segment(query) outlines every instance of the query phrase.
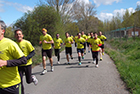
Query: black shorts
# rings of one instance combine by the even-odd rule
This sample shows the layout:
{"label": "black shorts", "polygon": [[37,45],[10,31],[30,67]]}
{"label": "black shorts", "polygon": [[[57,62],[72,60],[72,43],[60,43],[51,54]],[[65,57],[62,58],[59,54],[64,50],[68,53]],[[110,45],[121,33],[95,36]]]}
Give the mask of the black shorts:
{"label": "black shorts", "polygon": [[103,49],[104,48],[104,44],[103,44],[99,47]]}
{"label": "black shorts", "polygon": [[88,42],[87,42],[87,46],[88,48],[90,43]]}
{"label": "black shorts", "polygon": [[3,88],[5,89],[0,88],[0,94],[19,94],[19,90],[20,84],[18,84],[7,88]]}
{"label": "black shorts", "polygon": [[93,58],[97,58],[98,57],[98,53],[100,52],[92,52],[92,56]]}
{"label": "black shorts", "polygon": [[68,54],[72,55],[72,47],[65,47],[65,51],[67,55]]}
{"label": "black shorts", "polygon": [[52,49],[46,50],[42,49],[42,57],[47,55],[50,59],[52,56]]}
{"label": "black shorts", "polygon": [[84,49],[78,49],[77,47],[77,53],[80,53],[78,52],[83,53],[84,53]]}
{"label": "black shorts", "polygon": [[55,57],[56,55],[57,57],[60,52],[60,49],[54,49],[55,53]]}

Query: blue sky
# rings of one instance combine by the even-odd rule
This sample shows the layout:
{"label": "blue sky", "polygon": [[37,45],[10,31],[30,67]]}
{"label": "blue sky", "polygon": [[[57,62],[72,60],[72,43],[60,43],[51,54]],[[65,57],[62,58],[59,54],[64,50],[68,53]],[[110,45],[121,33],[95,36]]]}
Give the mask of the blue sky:
{"label": "blue sky", "polygon": [[[136,8],[137,4],[139,4],[140,6],[140,1],[136,0],[80,0],[83,1],[86,3],[92,2],[93,3],[96,5],[97,14],[96,16],[101,20],[112,19],[110,18],[114,15],[115,16],[118,11],[122,16],[126,9],[127,9],[134,12]],[[32,11],[35,6],[39,3],[39,0],[0,0],[0,19],[5,21],[6,24],[9,25],[15,22],[17,19],[21,18],[24,14],[28,10]]]}

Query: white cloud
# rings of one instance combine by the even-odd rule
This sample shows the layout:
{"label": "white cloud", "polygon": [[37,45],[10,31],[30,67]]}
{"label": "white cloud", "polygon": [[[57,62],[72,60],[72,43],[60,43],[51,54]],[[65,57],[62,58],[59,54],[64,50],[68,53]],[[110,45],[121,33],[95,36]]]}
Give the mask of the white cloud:
{"label": "white cloud", "polygon": [[12,6],[16,8],[16,10],[23,12],[27,12],[28,10],[31,11],[34,9],[28,6],[17,3],[9,2],[5,2],[6,5]]}
{"label": "white cloud", "polygon": [[114,2],[118,3],[119,2],[122,0],[93,0],[96,5],[96,6],[100,6],[101,4],[106,5],[110,5]]}
{"label": "white cloud", "polygon": [[[121,17],[125,14],[126,9],[121,9],[119,10],[114,10],[113,13],[105,13],[101,12],[98,16],[99,19],[103,21],[106,20],[111,20],[113,16],[117,16],[117,13],[119,13]],[[129,8],[128,10],[130,14],[131,12],[134,13],[136,11],[132,8]]]}
{"label": "white cloud", "polygon": [[137,1],[137,5],[140,5],[140,1]]}
{"label": "white cloud", "polygon": [[3,6],[6,5],[14,7],[17,11],[23,12],[27,12],[28,10],[31,11],[33,10],[33,8],[28,6],[17,3],[10,2],[6,1],[0,0],[0,12],[4,12]]}

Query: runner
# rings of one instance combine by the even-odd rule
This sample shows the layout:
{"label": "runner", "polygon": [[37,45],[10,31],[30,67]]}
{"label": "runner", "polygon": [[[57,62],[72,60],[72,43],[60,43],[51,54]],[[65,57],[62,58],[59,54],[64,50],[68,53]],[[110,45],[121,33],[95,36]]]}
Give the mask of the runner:
{"label": "runner", "polygon": [[54,37],[54,46],[55,56],[57,56],[57,58],[58,62],[56,63],[60,64],[60,52],[61,46],[63,42],[61,38],[59,38],[59,34],[57,32],[56,37],[55,39]]}
{"label": "runner", "polygon": [[89,44],[90,44],[88,40],[88,38],[89,40],[91,36],[89,32],[87,36],[87,41],[88,53],[90,53],[90,48]]}
{"label": "runner", "polygon": [[38,81],[35,76],[36,75],[31,75],[32,71],[32,57],[35,55],[34,48],[30,42],[26,40],[23,39],[23,35],[24,36],[21,29],[17,29],[16,31],[15,29],[15,37],[17,40],[17,42],[16,42],[26,57],[27,61],[28,59],[27,64],[24,64],[18,67],[19,73],[20,73],[21,81],[22,90],[22,94],[24,94],[24,92],[23,79],[22,79],[25,72],[26,80],[26,81],[29,85],[32,81],[36,86],[38,82]]}
{"label": "runner", "polygon": [[23,53],[17,44],[13,41],[9,39],[4,37],[4,34],[6,30],[6,26],[4,22],[5,21],[0,20],[0,46],[1,44],[0,49],[0,94],[19,94],[19,89],[21,88],[19,88],[21,80],[20,77],[18,70],[18,66],[22,64],[26,64],[27,63],[27,59],[25,57]]}
{"label": "runner", "polygon": [[92,53],[93,61],[95,64],[95,59],[96,61],[96,65],[94,66],[98,68],[98,52],[100,51],[100,47],[102,44],[101,40],[98,38],[97,37],[97,33],[95,32],[94,34],[94,38],[90,40],[91,47],[92,49]]}
{"label": "runner", "polygon": [[[84,30],[83,32],[82,30],[81,37],[85,39],[85,42],[87,40],[87,36],[84,34]],[[86,54],[86,44],[84,44],[84,54]]]}
{"label": "runner", "polygon": [[73,44],[73,39],[70,37],[69,36],[68,32],[65,33],[66,38],[64,42],[66,54],[66,56],[68,64],[70,64],[69,59],[68,53],[69,54],[70,54],[71,59],[73,59],[72,54],[72,45],[70,44]]}
{"label": "runner", "polygon": [[79,65],[81,65],[81,55],[83,60],[84,59],[84,55],[83,52],[84,54],[84,49],[85,39],[81,37],[81,33],[78,33],[77,44],[77,51],[78,55]]}
{"label": "runner", "polygon": [[107,39],[104,35],[103,36],[101,31],[100,30],[98,37],[102,42],[102,45],[100,51],[100,61],[102,61],[102,55],[104,55],[104,41],[108,40]]}
{"label": "runner", "polygon": [[40,40],[39,44],[42,44],[42,57],[43,63],[42,61],[43,67],[43,72],[42,70],[41,75],[43,75],[47,72],[46,65],[46,54],[48,57],[51,65],[51,69],[52,73],[54,70],[52,56],[52,48],[51,44],[55,43],[54,42],[52,38],[48,33],[47,35],[47,31],[44,27],[42,30],[43,35],[41,37],[40,35]]}

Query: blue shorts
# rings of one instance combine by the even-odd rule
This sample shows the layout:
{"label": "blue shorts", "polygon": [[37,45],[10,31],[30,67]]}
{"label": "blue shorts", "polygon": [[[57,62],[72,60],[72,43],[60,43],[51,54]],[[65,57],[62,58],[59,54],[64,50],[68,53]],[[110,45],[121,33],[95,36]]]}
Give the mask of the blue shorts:
{"label": "blue shorts", "polygon": [[84,53],[84,48],[81,49],[77,48],[77,53],[80,53],[78,52],[83,53]]}

